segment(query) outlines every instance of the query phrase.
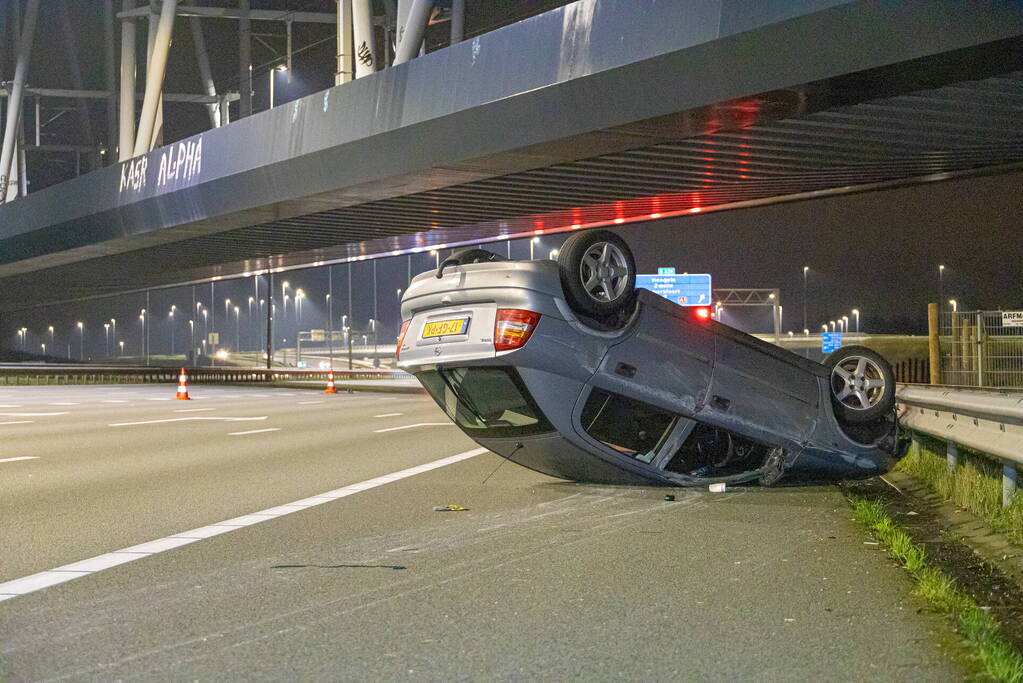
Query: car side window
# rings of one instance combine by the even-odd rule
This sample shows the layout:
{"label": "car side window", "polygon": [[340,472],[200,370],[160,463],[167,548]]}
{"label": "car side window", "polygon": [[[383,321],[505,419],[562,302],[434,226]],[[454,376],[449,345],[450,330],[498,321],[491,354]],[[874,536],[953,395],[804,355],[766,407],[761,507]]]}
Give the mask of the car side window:
{"label": "car side window", "polygon": [[617,394],[595,388],[591,392],[583,409],[581,423],[585,432],[595,439],[622,454],[647,463],[651,462],[674,424],[677,416],[669,411]]}

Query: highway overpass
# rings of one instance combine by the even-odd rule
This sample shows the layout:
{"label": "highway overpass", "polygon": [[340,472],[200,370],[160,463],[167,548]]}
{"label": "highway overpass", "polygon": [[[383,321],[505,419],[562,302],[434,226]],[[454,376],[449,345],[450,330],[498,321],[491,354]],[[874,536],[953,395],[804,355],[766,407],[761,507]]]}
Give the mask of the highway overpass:
{"label": "highway overpass", "polygon": [[811,1],[768,4],[747,0],[671,3],[583,0],[29,195],[0,208],[0,312],[49,302],[319,263],[337,262],[593,225],[620,223],[983,173],[1017,170],[1023,158],[1023,5],[1010,3]]}

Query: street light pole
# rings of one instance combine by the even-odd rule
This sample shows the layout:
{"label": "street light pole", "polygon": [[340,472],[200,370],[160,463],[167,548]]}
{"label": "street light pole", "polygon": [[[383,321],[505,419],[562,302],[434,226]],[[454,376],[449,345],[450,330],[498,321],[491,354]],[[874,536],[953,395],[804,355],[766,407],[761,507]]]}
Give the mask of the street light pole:
{"label": "street light pole", "polygon": [[807,327],[807,282],[809,267],[804,265],[802,272],[803,274],[803,326],[805,330]]}
{"label": "street light pole", "polygon": [[939,268],[939,307],[941,306],[941,302],[944,300],[943,295],[943,273],[945,269],[945,265],[940,263]]}
{"label": "street light pole", "polygon": [[84,327],[83,322],[80,321],[76,323],[80,334],[80,360],[84,362]]}
{"label": "street light pole", "polygon": [[859,309],[853,309],[852,312],[855,318],[855,330],[857,334],[860,332],[860,313]]}
{"label": "street light pole", "polygon": [[174,317],[176,309],[176,305],[172,305],[169,314],[170,321],[171,343],[170,352],[171,356],[175,356],[175,332]]}
{"label": "street light pole", "polygon": [[240,349],[240,309],[238,306],[234,306],[234,311],[236,315],[236,342],[235,353],[238,353]]}
{"label": "street light pole", "polygon": [[[105,351],[105,357],[110,357],[110,350],[109,345],[110,339],[109,335],[110,329],[110,323],[104,323],[105,339],[105,345],[104,349]],[[51,344],[52,347],[52,341]]]}

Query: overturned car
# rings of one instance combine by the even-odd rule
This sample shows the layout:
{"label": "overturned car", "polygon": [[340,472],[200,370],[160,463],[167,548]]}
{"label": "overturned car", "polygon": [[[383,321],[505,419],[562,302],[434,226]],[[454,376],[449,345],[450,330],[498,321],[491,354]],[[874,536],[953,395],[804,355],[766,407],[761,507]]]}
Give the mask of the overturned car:
{"label": "overturned car", "polygon": [[873,350],[855,346],[841,348],[819,364],[715,321],[707,308],[682,307],[648,291],[635,289],[636,266],[627,244],[613,232],[598,230],[574,234],[564,243],[557,260],[511,261],[481,249],[468,249],[445,259],[437,270],[416,276],[402,298],[402,327],[397,349],[399,366],[414,374],[446,414],[474,441],[516,463],[555,477],[598,483],[686,485],[754,481],[773,485],[788,471],[810,468],[839,476],[871,474],[887,469],[899,447],[894,411],[894,378],[889,364]]}

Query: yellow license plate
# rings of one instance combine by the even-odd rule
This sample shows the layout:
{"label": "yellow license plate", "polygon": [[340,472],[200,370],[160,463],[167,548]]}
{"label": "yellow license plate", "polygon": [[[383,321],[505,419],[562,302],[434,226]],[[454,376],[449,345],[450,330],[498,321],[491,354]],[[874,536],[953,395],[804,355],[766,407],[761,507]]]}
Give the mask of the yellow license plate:
{"label": "yellow license plate", "polygon": [[459,335],[465,333],[467,323],[467,319],[463,318],[459,319],[437,321],[426,323],[423,329],[422,338],[430,338],[448,335]]}

